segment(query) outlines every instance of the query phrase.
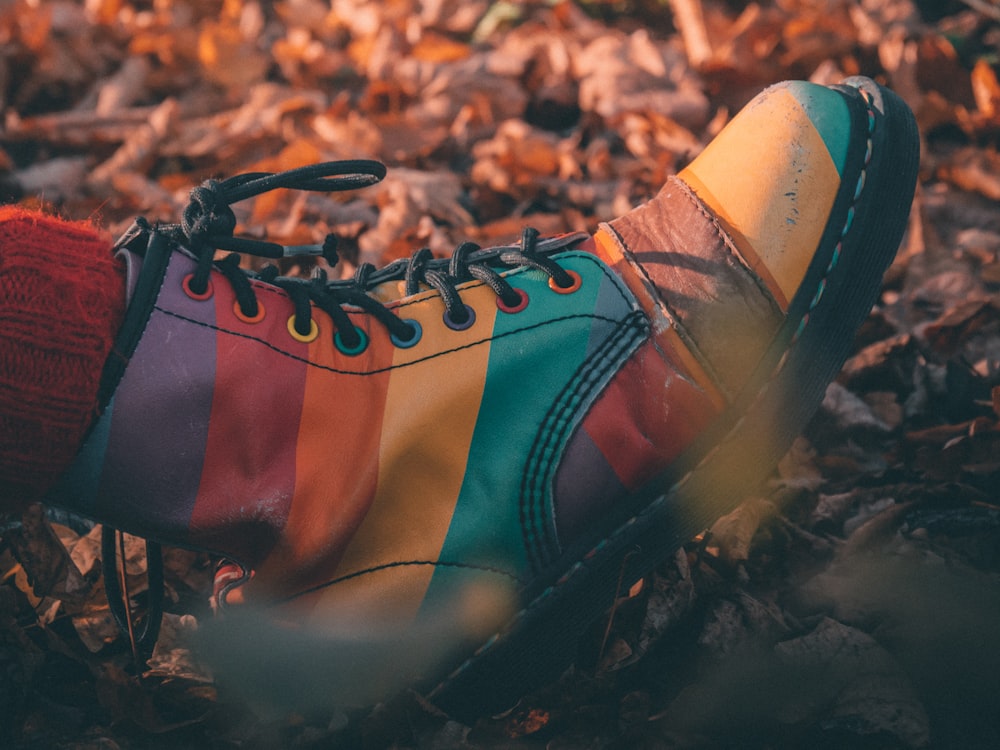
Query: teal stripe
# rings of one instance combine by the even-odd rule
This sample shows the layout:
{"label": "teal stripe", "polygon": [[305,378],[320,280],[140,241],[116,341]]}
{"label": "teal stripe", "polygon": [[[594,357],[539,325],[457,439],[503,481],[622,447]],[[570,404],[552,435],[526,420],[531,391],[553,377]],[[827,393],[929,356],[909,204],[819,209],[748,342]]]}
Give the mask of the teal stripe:
{"label": "teal stripe", "polygon": [[71,465],[47,495],[46,502],[51,505],[94,517],[96,508],[96,500],[110,434],[114,404],[113,397],[102,415],[94,425],[88,437]]}
{"label": "teal stripe", "polygon": [[482,575],[481,568],[495,568],[523,578],[529,568],[522,532],[520,485],[525,466],[541,426],[561,393],[592,349],[613,330],[616,322],[634,310],[634,300],[612,281],[612,274],[594,256],[574,253],[558,256],[560,264],[581,274],[584,284],[572,295],[560,295],[548,288],[547,276],[537,271],[521,270],[506,276],[511,283],[528,292],[530,303],[522,313],[496,315],[483,396],[466,464],[468,468],[440,557],[445,562],[475,566],[481,570],[474,573],[456,567],[436,568],[421,609],[428,614],[455,595],[464,578]]}
{"label": "teal stripe", "polygon": [[789,92],[796,98],[811,120],[815,128],[822,138],[838,171],[842,175],[845,167],[851,132],[851,118],[848,106],[842,94],[834,90],[807,82],[797,81],[784,84]]}
{"label": "teal stripe", "polygon": [[601,316],[593,320],[586,353],[589,358],[605,345],[606,339],[613,334],[621,319],[637,307],[628,308],[623,299],[623,287],[618,277],[605,276],[601,281],[598,291],[595,307],[595,312]]}

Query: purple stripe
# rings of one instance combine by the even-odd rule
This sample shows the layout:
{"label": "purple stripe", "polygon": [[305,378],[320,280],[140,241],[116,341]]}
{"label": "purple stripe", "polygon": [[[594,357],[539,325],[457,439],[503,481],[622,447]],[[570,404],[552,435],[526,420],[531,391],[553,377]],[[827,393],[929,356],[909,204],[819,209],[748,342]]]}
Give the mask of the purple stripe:
{"label": "purple stripe", "polygon": [[[100,517],[128,531],[166,539],[185,539],[201,476],[215,376],[214,306],[212,301],[193,301],[182,291],[182,279],[194,269],[194,260],[176,251],[171,258],[158,299],[145,331],[115,395],[115,404],[98,502]],[[170,312],[205,324],[185,321]]]}
{"label": "purple stripe", "polygon": [[626,490],[603,454],[581,424],[576,430],[567,447],[555,478],[553,505],[560,544],[564,544],[576,538],[600,512],[613,504],[614,500],[626,495]]}

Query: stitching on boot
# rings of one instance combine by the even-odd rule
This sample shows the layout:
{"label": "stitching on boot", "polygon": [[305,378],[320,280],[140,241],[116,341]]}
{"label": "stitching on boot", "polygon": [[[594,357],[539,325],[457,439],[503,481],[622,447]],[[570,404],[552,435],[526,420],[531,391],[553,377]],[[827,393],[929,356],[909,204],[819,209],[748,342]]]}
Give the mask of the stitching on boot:
{"label": "stitching on boot", "polygon": [[[854,197],[841,230],[840,239],[822,276],[809,306],[787,346],[786,350],[745,411],[718,443],[701,458],[698,463],[642,510],[644,514],[660,507],[672,494],[690,481],[691,477],[715,455],[722,447],[735,439],[745,419],[745,414],[749,413],[768,391],[775,377],[784,369],[789,357],[809,322],[810,314],[821,302],[828,278],[838,265],[840,258],[840,245],[851,231],[856,206],[862,197],[867,179],[866,173],[872,157],[872,148],[869,147]],[[542,604],[561,586],[572,578],[585,567],[585,562],[593,557],[611,541],[620,536],[637,521],[641,513],[627,520],[606,537],[600,540],[553,584],[546,588],[521,610],[515,614],[505,626],[494,633],[473,656],[467,659],[439,683],[429,694],[433,696],[468,669],[479,656],[513,631],[528,613]],[[858,90],[867,108],[868,130],[868,139],[871,144],[876,122],[876,117],[869,96],[862,90]]]}
{"label": "stitching on boot", "polygon": [[690,187],[675,175],[669,178],[670,182],[679,186],[681,191],[695,207],[697,211],[711,223],[717,235],[730,254],[741,266],[762,294],[770,303],[777,313],[784,315],[776,301],[774,295],[760,276],[751,266],[717,218],[710,212],[705,204]]}
{"label": "stitching on boot", "polygon": [[508,578],[522,585],[526,582],[520,578],[514,573],[494,566],[439,560],[402,560],[375,565],[348,573],[326,582],[309,587],[278,601],[274,602],[272,606],[276,607],[296,599],[362,576],[396,568],[409,567],[431,566],[437,568],[466,569],[494,574]]}
{"label": "stitching on boot", "polygon": [[[226,335],[235,336],[254,341],[284,356],[318,369],[337,374],[362,376],[371,375],[413,365],[486,343],[568,320],[579,319],[602,320],[613,325],[618,324],[622,318],[612,318],[592,313],[581,313],[551,318],[504,333],[484,337],[476,341],[448,349],[437,351],[424,357],[407,362],[365,371],[341,369],[318,363],[307,358],[293,354],[260,337],[207,323],[156,305],[153,310],[188,323],[210,329]],[[604,278],[612,282],[621,300],[631,308],[635,307],[631,294],[626,294],[620,286],[621,282],[598,258],[584,254],[574,255],[575,259],[592,263],[600,270]],[[426,299],[421,299],[396,306],[401,309],[410,304],[422,304]],[[524,270],[515,273],[528,272]]]}
{"label": "stitching on boot", "polygon": [[728,401],[732,400],[732,395],[682,322],[678,313],[660,293],[646,270],[637,260],[634,254],[627,246],[623,238],[611,224],[602,222],[601,226],[614,241],[625,260],[641,279],[651,300],[657,305],[669,321],[680,340],[710,379],[712,384]]}
{"label": "stitching on boot", "polygon": [[[586,414],[610,381],[606,376],[615,371],[649,336],[650,329],[645,313],[637,310],[624,319],[605,338],[600,347],[581,363],[574,375],[553,402],[536,433],[522,477],[519,509],[525,548],[529,562],[537,570],[548,564],[560,550],[552,516],[543,513],[556,466],[564,453],[555,449],[565,444],[565,438],[569,432],[581,423]],[[579,407],[588,400],[587,409],[583,410]]]}

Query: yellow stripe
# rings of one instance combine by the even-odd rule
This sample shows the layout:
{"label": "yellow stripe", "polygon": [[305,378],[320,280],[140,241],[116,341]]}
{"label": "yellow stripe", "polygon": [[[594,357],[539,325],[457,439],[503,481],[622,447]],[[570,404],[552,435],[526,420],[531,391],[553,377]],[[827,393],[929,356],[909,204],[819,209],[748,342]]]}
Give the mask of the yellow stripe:
{"label": "yellow stripe", "polygon": [[[477,310],[477,321],[466,331],[454,331],[442,324],[443,304],[435,295],[421,295],[406,301],[396,310],[400,317],[418,320],[424,332],[421,341],[409,349],[396,349],[383,416],[377,489],[371,509],[347,548],[334,578],[399,562],[436,561],[444,542],[465,475],[466,461],[485,384],[493,323],[497,310],[493,291],[477,283],[461,292],[464,301]],[[431,565],[404,565],[347,580],[325,590],[313,609],[312,618],[319,623],[335,614],[338,619],[405,624],[415,617],[434,571]],[[404,367],[436,352],[458,349],[431,360]]]}
{"label": "yellow stripe", "polygon": [[771,288],[783,310],[796,292],[818,246],[840,184],[840,176],[823,139],[796,98],[787,91],[778,91],[760,104],[742,111],[679,176],[717,216],[730,233],[747,262]]}

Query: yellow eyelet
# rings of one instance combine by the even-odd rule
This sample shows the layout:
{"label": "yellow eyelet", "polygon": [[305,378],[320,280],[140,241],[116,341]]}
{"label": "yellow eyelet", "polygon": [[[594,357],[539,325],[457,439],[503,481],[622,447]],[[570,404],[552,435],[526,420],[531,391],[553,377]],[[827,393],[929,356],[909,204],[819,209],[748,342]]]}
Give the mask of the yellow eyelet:
{"label": "yellow eyelet", "polygon": [[318,337],[319,333],[318,325],[314,319],[310,319],[310,329],[308,334],[304,335],[298,332],[295,327],[295,314],[288,318],[287,327],[290,335],[297,341],[304,343],[310,343]]}
{"label": "yellow eyelet", "polygon": [[265,315],[265,310],[261,301],[257,299],[257,314],[251,317],[244,314],[238,302],[234,302],[233,309],[235,317],[243,323],[252,324],[258,323],[264,319]]}

